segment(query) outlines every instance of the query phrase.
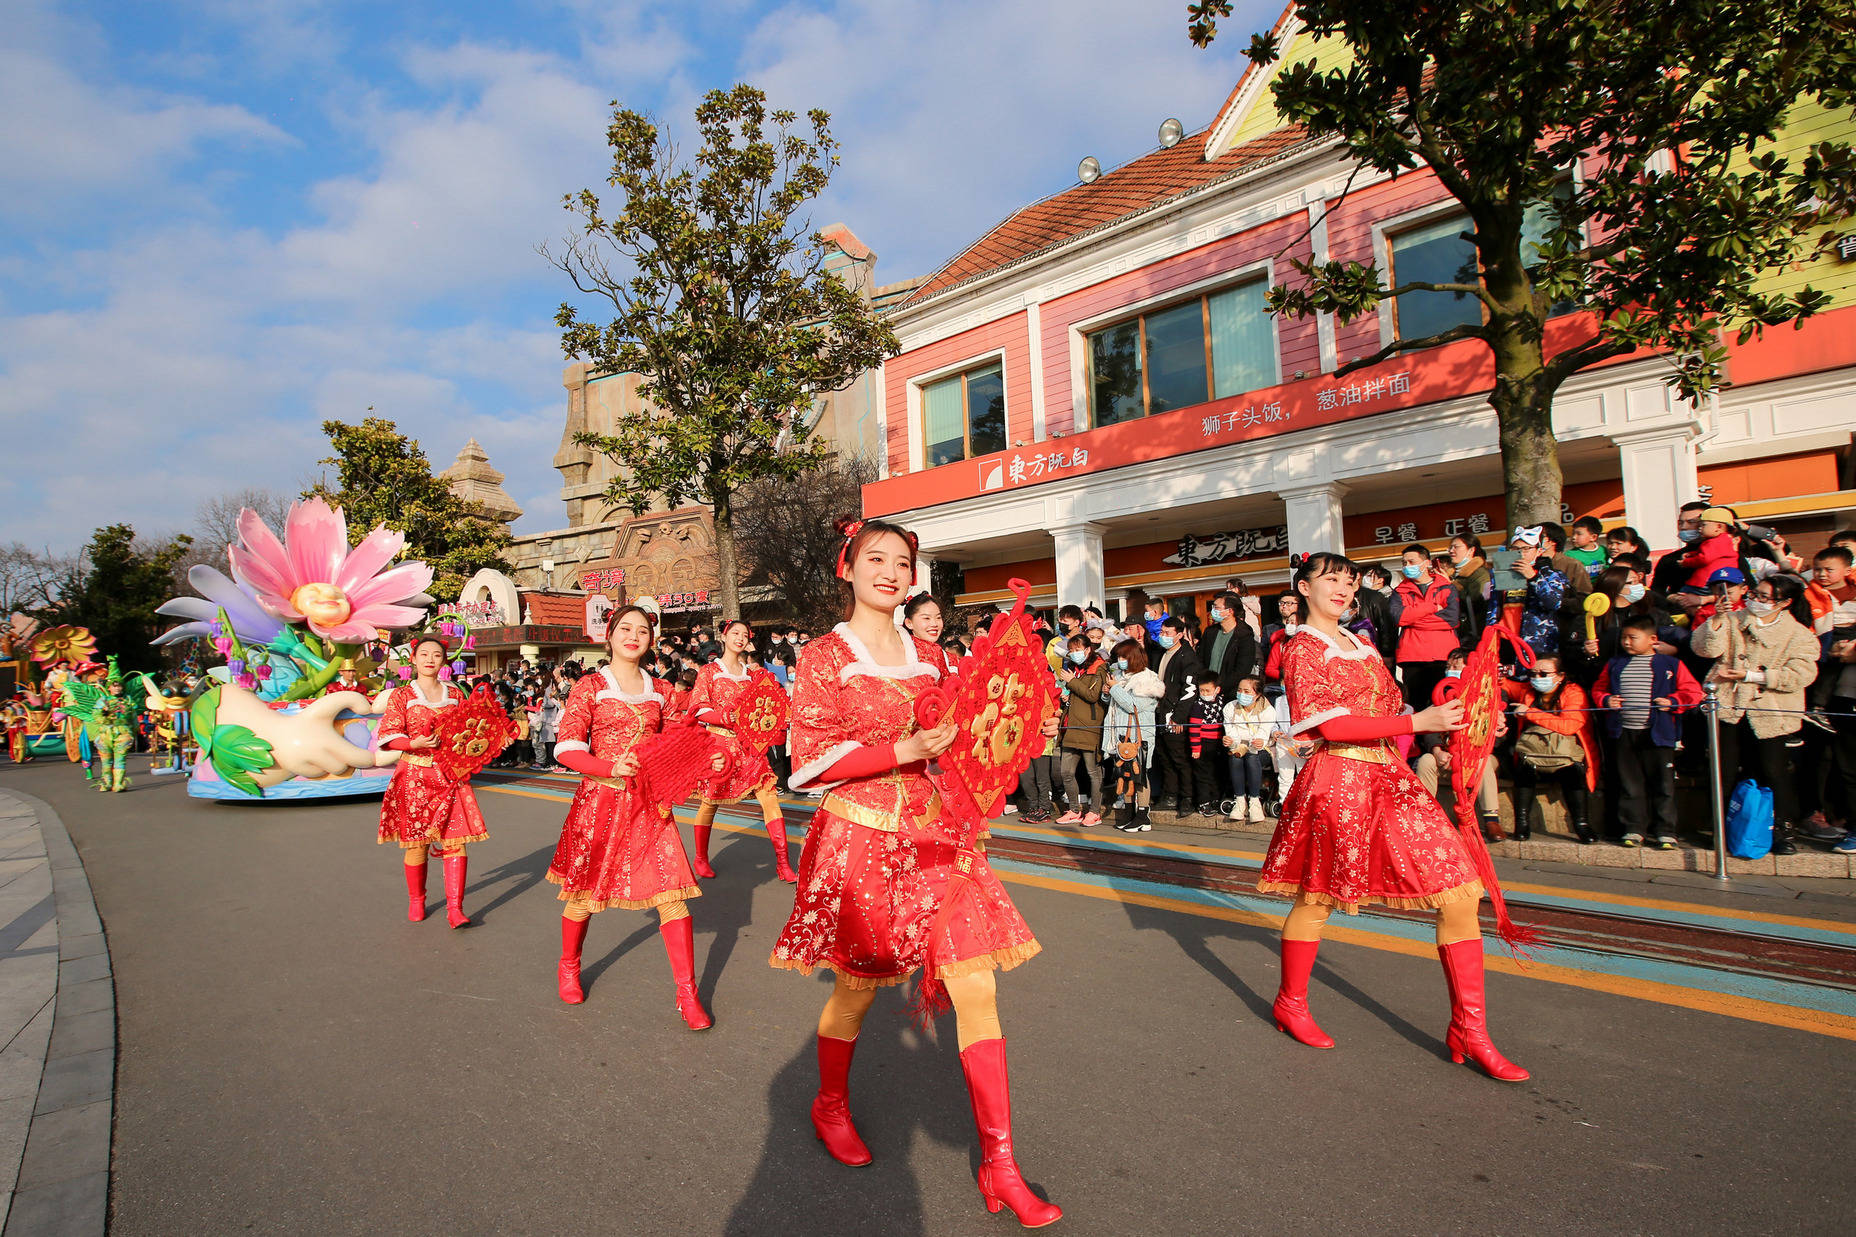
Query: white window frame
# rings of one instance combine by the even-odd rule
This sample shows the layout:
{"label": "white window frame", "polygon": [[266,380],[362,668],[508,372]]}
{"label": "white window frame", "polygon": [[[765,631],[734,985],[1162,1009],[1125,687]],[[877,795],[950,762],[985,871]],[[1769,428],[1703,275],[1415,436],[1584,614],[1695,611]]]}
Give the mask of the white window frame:
{"label": "white window frame", "polygon": [[[1068,340],[1071,366],[1072,405],[1072,434],[1095,429],[1090,412],[1091,393],[1088,382],[1088,334],[1143,315],[1156,309],[1201,298],[1237,286],[1253,282],[1261,275],[1266,289],[1275,286],[1273,258],[1263,258],[1069,324]],[[1281,321],[1278,315],[1270,313],[1272,386],[1282,383]]]}
{"label": "white window frame", "polygon": [[1005,395],[1006,436],[1008,450],[1011,444],[1013,406],[1006,377],[1008,371],[1004,347],[999,347],[974,354],[958,362],[910,377],[906,382],[905,397],[909,444],[909,472],[925,471],[926,446],[922,423],[922,387],[996,362],[1000,367]]}

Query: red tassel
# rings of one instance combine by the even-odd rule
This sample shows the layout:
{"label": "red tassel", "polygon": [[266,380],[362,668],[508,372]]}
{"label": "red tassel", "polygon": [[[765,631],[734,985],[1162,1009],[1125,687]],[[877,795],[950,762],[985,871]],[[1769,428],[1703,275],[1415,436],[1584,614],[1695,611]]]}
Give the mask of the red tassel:
{"label": "red tassel", "polygon": [[1518,958],[1527,959],[1526,947],[1540,943],[1540,938],[1537,932],[1514,922],[1510,917],[1492,860],[1479,828],[1473,822],[1468,825],[1460,825],[1459,830],[1470,853],[1495,915],[1497,931],[1503,941]]}
{"label": "red tassel", "polygon": [[945,984],[932,974],[932,965],[925,966],[917,985],[915,996],[904,1006],[904,1012],[923,1033],[931,1033],[937,1018],[951,1010],[951,1002]]}

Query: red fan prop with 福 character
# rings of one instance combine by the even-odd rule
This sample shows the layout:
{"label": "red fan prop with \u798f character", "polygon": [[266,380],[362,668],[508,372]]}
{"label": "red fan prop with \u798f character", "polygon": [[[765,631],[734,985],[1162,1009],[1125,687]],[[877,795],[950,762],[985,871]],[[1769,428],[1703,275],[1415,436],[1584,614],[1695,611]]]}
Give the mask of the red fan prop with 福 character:
{"label": "red fan prop with \u798f character", "polygon": [[1464,704],[1464,728],[1450,734],[1449,741],[1458,830],[1476,866],[1495,914],[1499,933],[1512,948],[1535,942],[1536,934],[1510,920],[1494,868],[1473,809],[1483,773],[1497,739],[1505,698],[1501,689],[1503,644],[1509,645],[1522,668],[1533,666],[1533,651],[1506,628],[1493,623],[1485,628],[1481,641],[1469,657],[1460,679],[1445,682],[1457,689],[1440,693],[1445,700],[1453,698]]}
{"label": "red fan prop with \u798f character", "polygon": [[779,741],[787,728],[788,714],[788,700],[786,692],[771,674],[757,674],[737,698],[734,709],[733,725],[735,735],[758,751],[766,751]]}
{"label": "red fan prop with \u798f character", "polygon": [[516,736],[516,727],[487,686],[481,686],[459,706],[440,711],[433,732],[438,745],[432,752],[434,765],[448,779],[455,782],[466,781],[499,755]]}
{"label": "red fan prop with \u798f character", "polygon": [[1057,692],[1042,645],[1025,610],[1031,585],[1015,578],[1008,583],[1017,598],[1011,611],[995,618],[990,628],[976,639],[971,653],[950,682],[924,693],[917,703],[917,722],[928,728],[951,720],[959,730],[951,747],[939,758],[938,783],[946,809],[971,837],[980,832],[1029,764],[1034,749],[1042,743],[1041,726],[1057,707]]}

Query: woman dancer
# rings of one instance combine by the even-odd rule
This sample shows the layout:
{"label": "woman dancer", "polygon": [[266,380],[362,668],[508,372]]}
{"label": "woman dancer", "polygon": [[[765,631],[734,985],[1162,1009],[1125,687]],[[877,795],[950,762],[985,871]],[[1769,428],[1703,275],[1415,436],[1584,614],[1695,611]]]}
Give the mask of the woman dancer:
{"label": "woman dancer", "polygon": [[1437,910],[1437,949],[1446,975],[1453,1013],[1445,1041],[1455,1063],[1471,1059],[1494,1079],[1520,1082],[1530,1075],[1497,1052],[1486,1031],[1483,955],[1477,906],[1484,888],[1462,839],[1436,801],[1391,749],[1394,736],[1461,730],[1463,706],[1455,701],[1404,714],[1401,693],[1375,649],[1343,629],[1342,620],[1359,587],[1357,565],[1338,554],[1316,553],[1298,563],[1292,587],[1300,599],[1302,626],[1287,648],[1284,674],[1295,733],[1313,732],[1321,741],[1298,774],[1284,803],[1257,888],[1296,897],[1282,929],[1282,976],[1273,1011],[1278,1028],[1310,1047],[1329,1048],[1335,1043],[1313,1020],[1307,1004],[1307,985],[1327,917],[1335,905],[1352,914],[1364,903]]}
{"label": "woman dancer", "polygon": [[789,864],[783,811],[778,798],[776,780],[766,755],[735,733],[735,702],[757,677],[772,677],[764,670],[749,665],[748,652],[754,644],[754,630],[745,620],[729,620],[723,628],[721,657],[701,667],[689,703],[690,715],[726,742],[730,759],[728,770],[705,787],[694,827],[695,875],[706,879],[716,875],[709,861],[710,838],[717,808],[752,796],[758,803],[774,850],[777,878],[790,884],[798,879]]}
{"label": "woman dancer", "polygon": [[983,1150],[978,1184],[989,1211],[1008,1205],[1027,1227],[1053,1223],[1063,1213],[1028,1190],[1013,1158],[1005,1044],[996,1006],[995,969],[1010,969],[1036,954],[1040,947],[987,862],[983,845],[946,818],[928,767],[955,739],[952,724],[921,731],[915,720],[915,701],[942,677],[928,658],[929,648],[896,628],[893,617],[914,573],[915,537],[894,524],[874,521],[845,523],[838,573],[851,604],[848,621],[808,644],[800,657],[793,707],[794,788],[829,790],[809,829],[794,909],[771,955],[772,966],[808,973],[820,965],[835,972],[836,983],[817,1024],[820,1089],[811,1111],[815,1132],[833,1158],[852,1167],[872,1162],[848,1112],[848,1074],[859,1030],[878,987],[899,984],[923,967],[923,1005],[933,1007],[943,984],[956,1014],[959,1051]]}
{"label": "woman dancer", "polygon": [[466,696],[456,685],[439,680],[439,672],[449,657],[447,643],[435,636],[420,636],[411,652],[415,679],[388,692],[377,746],[402,753],[382,800],[378,843],[396,842],[402,850],[408,899],[408,920],[416,922],[424,918],[428,854],[443,861],[448,922],[453,929],[469,926],[470,921],[462,909],[468,862],[463,846],[488,838],[487,827],[468,781],[452,782],[435,766],[431,751],[438,746],[434,733],[439,710],[462,702]]}
{"label": "woman dancer", "polygon": [[945,676],[955,672],[954,660],[941,643],[945,624],[942,610],[932,594],[923,591],[910,599],[903,608],[903,626],[923,647],[924,658]]}
{"label": "woman dancer", "polygon": [[578,679],[568,697],[555,752],[562,765],[583,775],[545,877],[560,886],[562,951],[557,972],[560,999],[574,1005],[585,1000],[580,981],[581,952],[590,916],[606,908],[655,909],[676,986],[678,1011],[691,1030],[705,1030],[713,1024],[697,993],[694,974],[693,931],[687,901],[700,895],[669,806],[648,799],[639,783],[638,747],[661,730],[669,684],[646,675],[639,665],[652,646],[655,618],[635,605],[614,612],[608,631],[610,665]]}

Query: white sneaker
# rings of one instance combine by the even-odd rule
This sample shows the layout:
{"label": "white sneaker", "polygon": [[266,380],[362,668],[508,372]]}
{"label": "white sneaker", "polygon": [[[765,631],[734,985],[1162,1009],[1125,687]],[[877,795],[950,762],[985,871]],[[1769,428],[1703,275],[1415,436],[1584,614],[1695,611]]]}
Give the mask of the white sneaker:
{"label": "white sneaker", "polygon": [[1225,811],[1226,818],[1232,822],[1243,820],[1245,800],[1241,798],[1234,798],[1229,801]]}
{"label": "white sneaker", "polygon": [[1009,803],[1007,803],[1004,809],[1004,815],[1010,815],[1017,814],[1019,810],[1016,806]]}
{"label": "white sneaker", "polygon": [[1260,823],[1265,820],[1261,798],[1252,796],[1247,799],[1247,817],[1249,822]]}

